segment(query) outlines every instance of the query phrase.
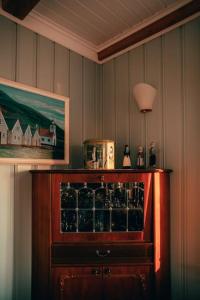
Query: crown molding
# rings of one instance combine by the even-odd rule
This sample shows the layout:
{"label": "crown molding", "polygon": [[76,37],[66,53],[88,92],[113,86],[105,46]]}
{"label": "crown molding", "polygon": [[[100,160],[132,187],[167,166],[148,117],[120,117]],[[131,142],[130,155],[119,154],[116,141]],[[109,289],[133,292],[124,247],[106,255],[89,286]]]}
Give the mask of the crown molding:
{"label": "crown molding", "polygon": [[23,21],[11,15],[6,12],[0,7],[0,14],[4,16],[18,24],[23,26],[61,45],[85,57],[98,63],[97,52],[97,48],[88,42],[76,35],[48,19],[33,10]]}
{"label": "crown molding", "polygon": [[192,1],[190,0],[183,0],[178,3],[174,3],[170,5],[166,8],[153,15],[150,17],[146,18],[146,19],[130,28],[126,31],[101,44],[98,48],[98,52],[99,52],[108,47],[121,40],[138,31],[144,28],[154,22],[169,14]]}
{"label": "crown molding", "polygon": [[141,28],[137,28],[137,30],[107,47],[98,52],[98,59],[103,60],[113,55],[117,54],[121,51],[126,50],[133,45],[134,45],[151,37],[155,38],[155,35],[163,34],[167,30],[176,27],[180,26],[180,22],[185,22],[185,19],[189,18],[196,14],[200,13],[200,0],[194,0],[185,3],[181,6],[176,9],[169,12],[169,11],[165,14],[155,19],[157,20],[152,21]]}
{"label": "crown molding", "polygon": [[183,25],[189,22],[198,17],[200,17],[200,13],[197,13],[187,18],[182,21],[177,23],[173,26],[171,26],[149,37],[142,40],[141,41],[122,50],[117,52],[118,53],[113,54],[108,57],[103,59],[97,63],[102,64],[107,62],[112,59],[117,57],[131,50],[149,42],[156,38],[161,36]]}

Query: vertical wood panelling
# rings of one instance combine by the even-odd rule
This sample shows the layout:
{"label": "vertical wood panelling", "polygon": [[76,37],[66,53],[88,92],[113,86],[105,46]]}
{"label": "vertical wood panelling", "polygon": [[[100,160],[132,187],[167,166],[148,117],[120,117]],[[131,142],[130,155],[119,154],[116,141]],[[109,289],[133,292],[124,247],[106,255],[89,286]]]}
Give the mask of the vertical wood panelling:
{"label": "vertical wood panelling", "polygon": [[[14,223],[14,167],[10,165],[0,165],[0,184],[1,188],[0,195],[0,262],[0,300],[12,300],[14,295],[13,288],[14,266],[14,229],[13,231]],[[14,80],[16,76],[15,68],[16,64],[16,25],[3,17],[0,16],[0,76],[4,77],[8,79]]]}
{"label": "vertical wood panelling", "polygon": [[46,38],[42,36],[37,35],[37,87],[46,90],[53,92],[54,83],[54,43]]}
{"label": "vertical wood panelling", "polygon": [[103,138],[106,139],[111,139],[115,140],[116,136],[115,127],[116,119],[115,121],[116,114],[115,93],[115,77],[114,60],[112,60],[107,63],[103,65],[103,105],[102,103],[103,111],[103,115],[102,119],[103,123]]}
{"label": "vertical wood panelling", "polygon": [[95,87],[96,95],[95,97],[96,101],[96,136],[98,139],[102,139],[103,137],[103,121],[102,123],[103,117],[103,108],[102,104],[103,98],[102,91],[103,93],[103,66],[101,65],[97,65],[96,63],[96,89]]}
{"label": "vertical wood panelling", "polygon": [[31,192],[31,175],[28,171],[32,168],[28,165],[16,165],[15,168],[15,174],[14,183],[15,187],[14,192],[15,192],[14,215],[14,226],[15,262],[14,261],[15,269],[15,283],[14,287],[15,291],[15,299],[27,300],[31,299]]}
{"label": "vertical wood panelling", "polygon": [[183,124],[182,129],[182,137],[183,141],[182,146],[182,182],[185,183],[181,185],[182,194],[181,213],[182,229],[184,233],[184,237],[181,242],[182,266],[182,276],[183,294],[183,298],[184,300],[188,299],[188,292],[187,269],[187,249],[188,227],[188,210],[187,212],[188,206],[187,200],[188,180],[187,168],[188,162],[187,164],[186,141],[187,140],[186,133],[186,117],[187,113],[186,112],[187,108],[186,101],[186,91],[185,68],[185,26],[184,26],[179,30],[181,30],[182,56],[182,104],[183,102],[182,109],[182,120]]}
{"label": "vertical wood panelling", "polygon": [[0,193],[0,300],[13,300],[13,273],[14,269],[13,262],[13,251],[14,247],[13,242],[13,214],[14,198],[14,194],[13,167],[9,165],[0,165],[0,184],[1,188]]}
{"label": "vertical wood panelling", "polygon": [[165,35],[163,39],[163,78],[164,82],[163,91],[163,95],[165,102],[164,120],[165,136],[165,141],[164,158],[165,156],[164,166],[173,169],[173,173],[171,175],[171,200],[170,204],[171,208],[170,215],[171,213],[171,253],[174,253],[171,257],[171,274],[173,295],[173,299],[179,300],[183,299],[183,268],[182,263],[183,259],[182,252],[182,242],[184,239],[184,234],[182,220],[182,189],[183,179],[182,174],[183,168],[182,164],[183,154],[183,138],[182,133],[183,123],[182,119],[183,109],[182,84],[182,64],[181,37],[180,28]]}
{"label": "vertical wood panelling", "polygon": [[[69,68],[70,70],[69,54],[69,50],[60,45],[56,44],[55,43],[55,48],[54,59],[55,57],[54,66],[54,88],[53,92],[60,95],[69,96],[69,81],[70,75]],[[54,166],[51,168],[60,168],[60,166]],[[71,102],[69,102],[70,107],[71,106]]]}
{"label": "vertical wood panelling", "polygon": [[16,54],[16,24],[8,20],[2,16],[0,16],[0,76],[11,80],[15,80],[15,74]]}
{"label": "vertical wood panelling", "polygon": [[[161,44],[161,37],[148,43],[145,48],[145,82],[153,85],[157,90],[157,96],[153,106],[152,112],[146,114],[147,126],[147,147],[146,151],[148,151],[148,146],[152,141],[156,142],[159,151],[157,157],[158,163],[156,164],[160,167],[163,167],[163,159],[162,161],[163,154],[162,133],[163,135],[162,120],[162,72],[161,49],[162,51]],[[148,166],[148,161],[147,164]]]}
{"label": "vertical wood panelling", "polygon": [[21,26],[17,26],[17,53],[16,74],[16,81],[33,86],[36,86],[36,34],[25,28]]}
{"label": "vertical wood panelling", "polygon": [[[135,83],[145,81],[154,85],[159,90],[153,107],[153,111],[147,115],[147,122],[148,144],[152,139],[159,144],[161,155],[159,161],[160,165],[174,170],[171,179],[171,253],[172,293],[172,300],[186,299],[197,300],[200,295],[199,284],[200,272],[199,268],[200,262],[199,215],[198,211],[199,201],[197,190],[200,169],[198,156],[200,151],[199,138],[199,117],[200,39],[200,18],[196,19],[180,28],[173,31],[108,62],[102,66],[98,66],[77,54],[66,49],[41,36],[19,26],[5,18],[0,15],[0,76],[61,94],[70,96],[70,167],[77,168],[83,166],[82,143],[85,138],[89,137],[114,139],[117,143],[117,167],[121,167],[122,159],[122,151],[125,143],[130,143],[132,153],[138,144],[144,144],[144,123],[143,115],[139,112],[132,95],[132,88]],[[0,300],[30,300],[31,252],[31,186],[29,170],[32,166],[18,166],[2,165],[0,169],[0,179],[1,187],[0,200],[1,204],[0,217]]]}
{"label": "vertical wood panelling", "polygon": [[139,110],[135,100],[133,96],[133,89],[134,85],[140,82],[144,82],[144,48],[145,47],[141,46],[129,52],[129,90],[130,112],[130,144],[132,163],[133,167],[135,166],[136,162],[136,154],[137,150],[136,150],[139,145],[143,145],[145,144],[144,137],[144,116]]}
{"label": "vertical wood panelling", "polygon": [[[21,166],[19,165],[15,167],[15,175],[14,179],[15,185],[14,225],[14,279],[13,283],[14,287],[14,299],[30,299],[30,292],[31,288],[30,284],[31,274],[31,212],[30,208],[31,200],[31,185],[30,176],[28,172],[31,168],[31,165]],[[17,48],[16,77],[16,81],[32,86],[36,86],[36,34],[20,26],[17,26]]]}
{"label": "vertical wood panelling", "polygon": [[[147,121],[147,142],[155,141],[159,147],[159,154],[158,159],[160,167],[172,168],[174,172],[171,176],[171,262],[172,300],[187,299],[197,300],[200,296],[199,283],[200,273],[200,240],[198,236],[198,204],[199,200],[197,188],[200,176],[199,156],[200,148],[199,128],[200,128],[199,108],[200,48],[200,18],[189,23],[146,44],[129,52],[129,86],[122,87],[122,93],[126,94],[129,88],[129,96],[131,101],[131,89],[136,82],[143,81],[154,85],[158,91],[152,112],[146,115]],[[126,115],[125,123],[121,125],[120,132],[115,131],[115,123],[117,126],[118,115],[123,114],[120,110],[117,100],[122,104],[125,99],[120,99],[120,93],[119,80],[115,81],[121,70],[122,76],[126,76],[125,63],[118,68],[117,61],[121,58],[116,58],[103,65],[103,135],[108,136],[109,132],[113,132],[113,137],[119,143],[118,148],[122,146],[124,135],[130,132],[131,151],[135,150],[136,144],[144,142],[143,120],[133,102],[133,108],[130,101],[130,115]],[[130,128],[126,128],[127,118],[130,118]],[[112,109],[112,118],[109,116]],[[143,56],[143,47],[145,55]]]}
{"label": "vertical wood panelling", "polygon": [[70,146],[70,166],[75,168],[79,168],[83,166],[82,152],[83,132],[83,76],[83,65],[82,60],[83,60],[81,56],[75,53],[70,51]]}
{"label": "vertical wood panelling", "polygon": [[199,159],[200,147],[200,120],[199,116],[200,108],[200,100],[199,102],[200,88],[199,82],[200,76],[200,19],[198,19],[186,25],[185,24],[184,33],[184,69],[183,80],[185,95],[185,159],[185,166],[186,182],[187,186],[185,190],[186,193],[185,198],[185,208],[187,212],[185,221],[187,225],[185,234],[186,238],[185,248],[185,262],[186,284],[186,295],[185,299],[199,299],[200,293],[200,287],[199,283],[200,277],[200,235],[196,233],[199,231],[199,212],[198,208],[199,204],[199,197],[198,192],[200,163]]}
{"label": "vertical wood panelling", "polygon": [[96,79],[96,74],[95,63],[85,58],[84,57],[83,64],[83,139],[86,140],[84,139],[96,138],[96,118],[97,120],[96,111],[95,91]]}
{"label": "vertical wood panelling", "polygon": [[130,138],[129,133],[130,123],[129,100],[129,79],[128,74],[129,76],[128,67],[128,53],[116,58],[115,65],[115,77],[116,83],[115,81],[116,101],[116,140],[115,138],[116,144],[116,167],[120,168],[122,165],[124,146],[126,144],[130,145]]}
{"label": "vertical wood panelling", "polygon": [[[70,96],[70,164],[75,168],[83,166],[82,152],[83,132],[83,124],[88,131],[89,126],[94,129],[94,136],[98,132],[97,125],[102,124],[100,118],[97,122],[97,115],[101,106],[101,96],[102,90],[99,84],[102,75],[99,70],[103,68],[87,61],[83,73],[83,58],[79,55],[70,51],[59,45],[55,44],[49,40],[30,31],[18,25],[16,31],[16,24],[0,16],[0,76],[13,80],[19,81],[23,83],[60,94]],[[39,166],[21,165],[11,166],[5,165],[0,167],[1,195],[0,193],[1,208],[0,212],[1,216],[0,220],[1,224],[0,229],[1,244],[0,255],[0,300],[29,300],[31,296],[31,178],[28,171],[32,168],[50,168],[47,166]],[[94,119],[88,120],[91,111]],[[83,96],[85,97],[84,110],[83,107]],[[83,117],[85,114],[85,126],[83,123]],[[83,82],[85,91],[83,95]]]}
{"label": "vertical wood panelling", "polygon": [[69,50],[57,44],[55,44],[55,66],[54,85],[54,92],[57,94],[63,95],[65,96],[69,96]]}

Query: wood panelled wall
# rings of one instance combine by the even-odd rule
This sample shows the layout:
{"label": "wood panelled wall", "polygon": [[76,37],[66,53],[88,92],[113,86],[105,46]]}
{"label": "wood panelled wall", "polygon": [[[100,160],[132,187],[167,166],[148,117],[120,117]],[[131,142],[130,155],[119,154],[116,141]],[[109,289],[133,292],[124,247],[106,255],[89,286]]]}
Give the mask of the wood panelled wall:
{"label": "wood panelled wall", "polygon": [[[147,146],[152,141],[156,142],[159,148],[158,159],[158,166],[166,168],[170,168],[174,171],[171,176],[171,265],[172,299],[177,300],[189,299],[194,300],[200,299],[200,259],[199,206],[200,200],[198,187],[200,183],[200,89],[200,17],[191,22],[122,55],[108,62],[103,65],[103,98],[102,131],[105,138],[113,138],[117,145],[117,167],[122,166],[123,147],[126,143],[130,145],[133,165],[135,162],[136,146],[145,144],[145,125],[147,134]],[[132,88],[137,82],[147,82],[157,87],[158,93],[151,113],[146,114],[146,122],[143,114],[139,112],[133,97]]]}
{"label": "wood panelled wall", "polygon": [[[199,201],[198,190],[200,165],[199,161],[200,145],[199,131],[200,125],[200,103],[199,99],[200,91],[200,18],[166,34],[100,66],[57,44],[0,16],[0,76],[70,97],[70,166],[74,168],[82,167],[82,143],[85,138],[107,138],[116,140],[116,168],[121,166],[124,143],[128,143],[131,149],[132,161],[135,162],[136,146],[145,142],[144,137],[145,127],[147,134],[147,143],[153,140],[159,145],[159,166],[173,169],[171,180],[171,250],[172,288],[173,300],[199,299],[200,293],[200,248],[199,221]],[[30,300],[31,264],[31,177],[28,170],[39,167],[30,165],[6,165],[0,164],[0,300]],[[133,99],[132,90],[133,85],[141,80],[157,86],[158,94],[151,113],[147,114],[145,122],[144,116],[138,110]]]}
{"label": "wood panelled wall", "polygon": [[[98,138],[100,134],[99,117],[99,111],[101,110],[100,99],[102,93],[100,88],[101,66],[29,30],[10,21],[4,17],[0,16],[0,76],[10,80],[12,80],[70,97],[70,166],[75,168],[79,167],[83,167],[82,144],[83,140],[90,138]],[[20,165],[5,165],[1,164],[0,167],[0,300],[9,300],[13,299],[22,300],[30,300],[31,276],[31,177],[28,170],[39,167],[43,168],[46,166]]]}

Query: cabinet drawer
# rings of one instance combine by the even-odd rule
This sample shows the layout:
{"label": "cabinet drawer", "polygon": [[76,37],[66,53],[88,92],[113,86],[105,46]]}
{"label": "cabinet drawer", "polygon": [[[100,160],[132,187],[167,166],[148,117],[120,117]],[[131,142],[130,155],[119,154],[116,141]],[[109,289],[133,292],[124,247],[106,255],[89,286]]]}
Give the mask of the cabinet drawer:
{"label": "cabinet drawer", "polygon": [[142,243],[113,245],[108,243],[109,244],[81,245],[74,245],[54,244],[52,247],[52,263],[57,265],[62,264],[98,263],[125,262],[132,262],[149,263],[153,262],[153,243]]}

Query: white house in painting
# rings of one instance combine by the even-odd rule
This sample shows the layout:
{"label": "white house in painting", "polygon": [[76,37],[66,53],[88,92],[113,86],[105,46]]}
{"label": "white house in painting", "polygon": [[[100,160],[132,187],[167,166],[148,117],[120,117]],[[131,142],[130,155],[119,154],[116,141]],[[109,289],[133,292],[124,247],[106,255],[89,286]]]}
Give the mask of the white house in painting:
{"label": "white house in painting", "polygon": [[54,146],[55,144],[55,140],[54,133],[50,132],[50,130],[49,129],[41,128],[40,130],[39,128],[40,141],[41,145],[43,145]]}
{"label": "white house in painting", "polygon": [[40,128],[39,130],[40,142],[41,145],[56,146],[56,126],[54,121],[53,120],[49,128],[49,129],[44,128]]}
{"label": "white house in painting", "polygon": [[10,145],[15,145],[34,146],[38,147],[43,146],[56,146],[56,125],[54,121],[52,121],[49,127],[50,128],[39,128],[37,124],[36,123],[36,128],[33,132],[29,124],[21,126],[19,119],[13,119],[15,120],[5,118],[1,109],[0,107],[0,144],[3,145],[9,144]]}
{"label": "white house in painting", "polygon": [[8,127],[5,120],[1,110],[0,108],[0,144],[7,144],[8,136]]}
{"label": "white house in painting", "polygon": [[14,125],[11,131],[9,131],[8,138],[8,142],[9,144],[18,145],[22,145],[23,143],[23,133],[19,120],[17,120]]}
{"label": "white house in painting", "polygon": [[23,138],[23,145],[31,146],[32,144],[32,135],[30,125],[28,125],[25,131]]}
{"label": "white house in painting", "polygon": [[38,129],[37,127],[32,137],[32,146],[39,146],[37,147],[41,146],[40,140],[40,136],[38,130]]}

